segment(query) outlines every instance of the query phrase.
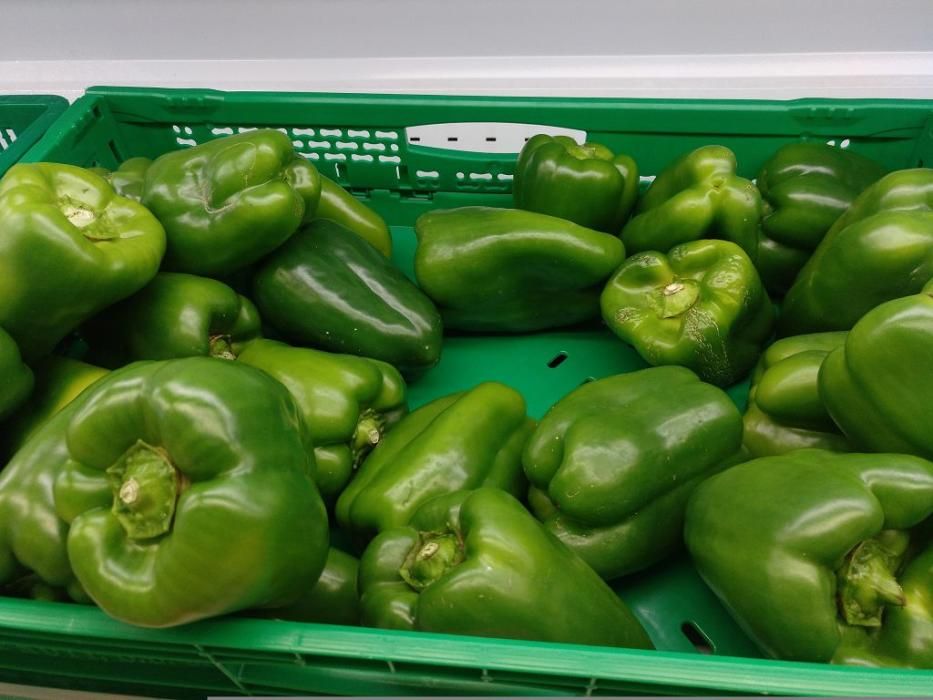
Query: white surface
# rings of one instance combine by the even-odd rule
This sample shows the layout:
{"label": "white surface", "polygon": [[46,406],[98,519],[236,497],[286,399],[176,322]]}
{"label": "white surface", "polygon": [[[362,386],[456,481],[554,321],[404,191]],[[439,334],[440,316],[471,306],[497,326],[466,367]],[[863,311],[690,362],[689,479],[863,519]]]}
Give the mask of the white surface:
{"label": "white surface", "polygon": [[933,98],[933,53],[787,55],[783,54],[682,56],[575,57],[463,58],[200,60],[157,61],[139,60],[36,61],[0,62],[0,92],[60,94],[74,100],[90,85],[202,87],[231,90],[271,90],[499,95],[537,95],[635,97],[723,97],[789,99],[799,97],[892,97]]}
{"label": "white surface", "polygon": [[819,96],[933,97],[933,0],[850,0],[844,3],[815,0],[706,0],[372,0],[4,0],[0,46],[0,92],[55,92],[73,98],[92,84],[212,87],[226,89],[251,89],[438,93],[781,98]]}

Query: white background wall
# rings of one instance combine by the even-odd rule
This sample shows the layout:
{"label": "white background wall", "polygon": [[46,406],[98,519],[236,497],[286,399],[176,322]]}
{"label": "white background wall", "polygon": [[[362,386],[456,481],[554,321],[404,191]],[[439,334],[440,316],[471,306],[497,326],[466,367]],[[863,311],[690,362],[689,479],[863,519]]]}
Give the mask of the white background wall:
{"label": "white background wall", "polygon": [[4,0],[0,13],[0,92],[56,92],[73,98],[91,84],[202,86],[218,88],[457,93],[731,97],[869,96],[933,97],[933,0],[769,0],[642,0],[258,0]]}

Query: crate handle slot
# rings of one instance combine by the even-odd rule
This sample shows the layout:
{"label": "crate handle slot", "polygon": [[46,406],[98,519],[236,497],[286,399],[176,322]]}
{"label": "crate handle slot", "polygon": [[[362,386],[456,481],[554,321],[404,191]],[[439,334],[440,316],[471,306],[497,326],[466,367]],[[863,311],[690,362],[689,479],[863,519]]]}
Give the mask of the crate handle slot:
{"label": "crate handle slot", "polygon": [[714,653],[715,649],[710,639],[691,621],[686,621],[681,626],[681,631],[698,653],[705,655],[710,655]]}
{"label": "crate handle slot", "polygon": [[568,353],[564,351],[561,351],[551,359],[546,365],[550,368],[556,368],[566,361],[568,357]]}
{"label": "crate handle slot", "polygon": [[536,134],[564,135],[569,136],[580,142],[586,141],[586,131],[555,126],[501,122],[451,122],[453,123],[430,124],[408,127],[406,133],[408,145],[420,148],[450,150],[468,152],[510,154],[519,152],[526,141]]}

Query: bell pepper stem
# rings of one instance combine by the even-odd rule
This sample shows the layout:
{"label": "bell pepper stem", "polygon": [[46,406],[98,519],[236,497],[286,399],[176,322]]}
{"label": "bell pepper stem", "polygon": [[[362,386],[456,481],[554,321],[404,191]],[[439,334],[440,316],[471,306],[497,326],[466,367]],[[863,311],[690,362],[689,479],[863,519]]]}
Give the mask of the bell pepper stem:
{"label": "bell pepper stem", "polygon": [[903,591],[895,575],[904,557],[909,541],[908,532],[886,531],[859,544],[850,552],[838,574],[840,608],[847,624],[868,627],[880,627],[885,604],[901,606],[906,602]]}
{"label": "bell pepper stem", "polygon": [[221,359],[235,360],[237,356],[234,351],[230,336],[226,335],[215,335],[210,337],[209,348],[210,356]]}
{"label": "bell pepper stem", "polygon": [[419,533],[419,540],[411,550],[399,572],[401,578],[416,590],[420,590],[432,584],[465,559],[463,543],[458,534],[451,532],[433,533]]}
{"label": "bell pepper stem", "polygon": [[142,441],[138,442],[125,452],[116,463],[107,470],[114,496],[112,511],[130,539],[150,539],[169,532],[182,484],[177,471],[162,451]]}
{"label": "bell pepper stem", "polygon": [[682,280],[675,280],[660,288],[657,295],[658,307],[658,317],[666,319],[682,315],[696,303],[699,296],[699,288],[694,280],[686,279]]}
{"label": "bell pepper stem", "polygon": [[69,204],[64,204],[61,211],[71,224],[80,229],[94,223],[96,216],[92,211],[86,208]]}
{"label": "bell pepper stem", "polygon": [[373,410],[366,410],[361,415],[355,430],[351,445],[354,468],[358,467],[367,454],[380,442],[385,426],[385,419]]}

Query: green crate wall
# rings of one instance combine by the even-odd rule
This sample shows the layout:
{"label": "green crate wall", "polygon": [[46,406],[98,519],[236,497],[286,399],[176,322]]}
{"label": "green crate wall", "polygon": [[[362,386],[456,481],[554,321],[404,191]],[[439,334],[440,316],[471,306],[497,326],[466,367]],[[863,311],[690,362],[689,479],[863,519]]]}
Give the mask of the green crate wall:
{"label": "green crate wall", "polygon": [[20,159],[42,136],[55,119],[63,113],[68,104],[67,100],[58,96],[30,95],[9,95],[0,97],[0,177]]}

